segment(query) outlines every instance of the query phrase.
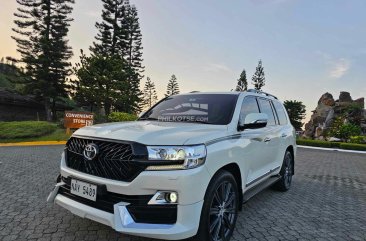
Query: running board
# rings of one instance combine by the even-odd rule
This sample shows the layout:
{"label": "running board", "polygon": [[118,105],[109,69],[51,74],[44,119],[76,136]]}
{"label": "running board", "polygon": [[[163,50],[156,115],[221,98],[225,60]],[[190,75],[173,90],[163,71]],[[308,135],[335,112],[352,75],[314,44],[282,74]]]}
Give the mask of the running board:
{"label": "running board", "polygon": [[281,178],[281,176],[279,175],[275,175],[268,178],[268,179],[252,187],[246,191],[243,195],[243,203],[247,202],[248,200],[260,192],[273,184]]}

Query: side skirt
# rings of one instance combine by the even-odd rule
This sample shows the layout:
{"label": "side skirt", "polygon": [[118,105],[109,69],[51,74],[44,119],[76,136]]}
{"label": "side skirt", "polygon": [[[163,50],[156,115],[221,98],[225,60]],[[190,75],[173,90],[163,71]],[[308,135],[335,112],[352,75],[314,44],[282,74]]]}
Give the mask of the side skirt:
{"label": "side skirt", "polygon": [[260,192],[273,184],[278,181],[281,177],[280,175],[275,175],[268,178],[268,179],[252,187],[246,191],[243,195],[243,203],[247,202],[248,200]]}

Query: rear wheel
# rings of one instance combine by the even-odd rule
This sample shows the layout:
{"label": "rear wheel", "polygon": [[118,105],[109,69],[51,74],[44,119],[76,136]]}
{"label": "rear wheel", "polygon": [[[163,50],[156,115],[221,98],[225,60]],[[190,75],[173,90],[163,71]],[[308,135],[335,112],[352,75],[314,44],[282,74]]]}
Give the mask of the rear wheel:
{"label": "rear wheel", "polygon": [[233,233],[238,214],[239,204],[239,197],[238,186],[232,174],[226,171],[220,171],[213,179],[209,185],[206,193],[202,210],[199,229],[195,240],[206,241],[229,241]]}
{"label": "rear wheel", "polygon": [[293,170],[293,157],[290,151],[286,151],[281,169],[280,173],[281,177],[279,181],[274,185],[275,188],[281,191],[285,191],[289,190],[290,187],[292,182]]}

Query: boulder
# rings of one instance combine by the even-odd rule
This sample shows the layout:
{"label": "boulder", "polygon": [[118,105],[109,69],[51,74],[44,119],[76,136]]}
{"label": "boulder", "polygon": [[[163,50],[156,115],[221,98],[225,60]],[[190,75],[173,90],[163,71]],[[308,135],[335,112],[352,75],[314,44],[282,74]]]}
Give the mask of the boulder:
{"label": "boulder", "polygon": [[353,101],[349,92],[342,91],[341,93],[340,91],[339,102],[351,102]]}
{"label": "boulder", "polygon": [[[351,96],[349,92],[341,91],[338,100],[334,100],[333,96],[328,92],[322,95],[318,101],[318,104],[310,118],[309,122],[305,124],[304,136],[310,138],[322,138],[324,131],[331,127],[333,122],[337,117],[342,116],[347,112],[350,106],[356,103],[364,108],[364,98],[360,98],[353,101]],[[349,121],[361,123],[362,128],[366,133],[366,112],[365,110],[360,113],[359,111],[354,113],[348,113],[345,121]]]}
{"label": "boulder", "polygon": [[331,94],[327,92],[328,93],[323,94],[320,98],[318,102],[318,105],[323,104],[327,106],[334,106],[335,102],[332,95]]}
{"label": "boulder", "polygon": [[328,140],[328,141],[335,142],[341,142],[341,139],[334,137],[330,137]]}
{"label": "boulder", "polygon": [[363,109],[365,108],[364,99],[365,98],[359,98],[355,100],[354,99],[354,103],[356,103],[360,105]]}

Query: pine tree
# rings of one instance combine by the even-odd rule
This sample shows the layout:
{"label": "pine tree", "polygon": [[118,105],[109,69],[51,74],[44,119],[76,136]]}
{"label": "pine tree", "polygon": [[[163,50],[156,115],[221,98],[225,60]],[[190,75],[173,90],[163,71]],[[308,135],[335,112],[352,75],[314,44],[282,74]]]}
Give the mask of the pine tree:
{"label": "pine tree", "polygon": [[248,86],[246,75],[246,73],[245,68],[240,75],[240,78],[238,80],[237,85],[235,90],[238,91],[246,91]]}
{"label": "pine tree", "polygon": [[[71,72],[71,65],[68,61],[72,55],[72,51],[68,44],[67,36],[70,22],[74,20],[69,17],[73,9],[72,6],[75,0],[16,0],[19,5],[18,12],[14,13],[16,19],[14,22],[18,27],[13,29],[16,35],[11,37],[17,42],[17,50],[21,56],[19,62],[24,64],[27,77],[26,85],[25,89],[27,93],[34,94],[38,98],[44,102],[48,120],[56,119],[56,103],[58,99],[67,96],[67,90],[66,78]],[[50,109],[53,112],[51,117]]]}
{"label": "pine tree", "polygon": [[140,82],[143,70],[142,63],[142,52],[141,33],[138,20],[136,7],[130,5],[128,0],[102,0],[103,2],[102,21],[95,24],[98,30],[99,30],[95,41],[90,49],[93,55],[103,56],[105,60],[112,58],[119,58],[126,61],[124,68],[119,70],[127,77],[124,79],[119,79],[125,83],[120,83],[119,86],[129,86],[129,88],[118,90],[125,95],[114,102],[113,108],[118,111],[130,113],[136,113],[140,108],[141,97]]}
{"label": "pine tree", "polygon": [[127,0],[102,0],[104,4],[103,3],[102,18],[102,22],[97,22],[95,25],[99,32],[95,38],[96,40],[90,49],[94,55],[95,54],[107,57],[108,56],[119,55],[117,56],[123,57],[123,51],[126,46],[122,43],[121,45],[121,39],[123,39],[125,34],[121,26],[120,22],[126,18],[126,4]]}
{"label": "pine tree", "polygon": [[168,83],[167,87],[167,91],[165,95],[166,97],[178,94],[180,93],[179,88],[179,86],[175,75],[173,74],[171,77],[171,78]]}
{"label": "pine tree", "polygon": [[153,83],[149,77],[147,77],[143,91],[143,108],[147,109],[154,105],[157,101],[158,100],[157,93],[155,88],[155,84]]}
{"label": "pine tree", "polygon": [[128,73],[126,61],[115,56],[110,57],[106,57],[99,55],[93,55],[88,57],[82,52],[80,59],[80,61],[75,68],[75,74],[77,78],[75,82],[76,90],[75,98],[78,102],[92,106],[90,107],[96,106],[96,112],[103,108],[106,115],[108,116],[115,104],[120,101],[124,103],[128,103],[128,95],[125,94],[130,88],[129,83],[126,81]]}
{"label": "pine tree", "polygon": [[265,78],[264,69],[262,65],[262,61],[260,59],[258,65],[256,68],[256,70],[252,78],[252,83],[254,86],[256,90],[261,90],[262,88],[265,84]]}
{"label": "pine tree", "polygon": [[143,78],[142,74],[144,70],[142,63],[143,59],[142,58],[142,36],[140,28],[138,14],[137,10],[135,6],[131,6],[126,2],[126,10],[125,17],[121,21],[121,27],[124,35],[122,39],[120,39],[121,48],[124,50],[123,55],[127,61],[129,65],[129,67],[133,69],[138,75],[139,79]]}

